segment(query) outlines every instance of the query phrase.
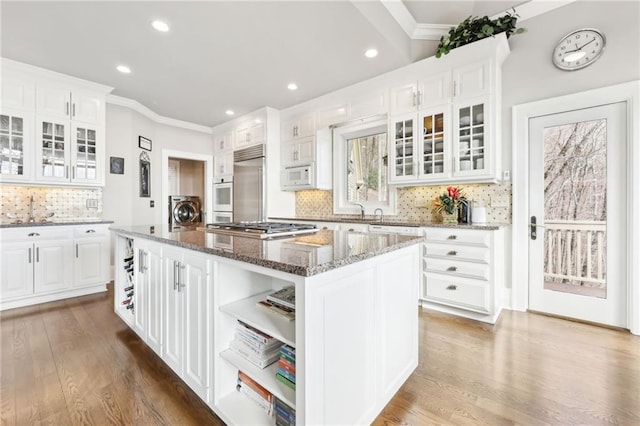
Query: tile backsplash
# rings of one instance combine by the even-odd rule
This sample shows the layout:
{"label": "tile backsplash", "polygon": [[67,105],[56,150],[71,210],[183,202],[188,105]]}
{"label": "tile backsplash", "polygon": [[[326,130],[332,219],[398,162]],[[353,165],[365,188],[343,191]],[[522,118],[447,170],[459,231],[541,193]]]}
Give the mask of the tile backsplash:
{"label": "tile backsplash", "polygon": [[[397,192],[397,216],[385,215],[385,217],[399,221],[409,221],[432,222],[440,220],[432,210],[431,201],[444,192],[448,186],[458,186],[467,198],[473,201],[473,205],[486,207],[487,213],[487,221],[491,223],[511,223],[512,205],[512,182],[504,182],[499,184],[470,184],[431,186],[420,186],[399,188]],[[333,191],[309,190],[296,192],[296,217],[317,217],[330,218],[338,215],[333,215]],[[371,216],[374,212],[367,212]]]}
{"label": "tile backsplash", "polygon": [[0,223],[13,223],[17,218],[25,222],[28,220],[30,205],[30,196],[34,197],[34,217],[39,221],[50,214],[55,213],[49,220],[83,219],[98,219],[102,218],[103,202],[102,188],[40,187],[11,185],[1,184],[0,189]]}

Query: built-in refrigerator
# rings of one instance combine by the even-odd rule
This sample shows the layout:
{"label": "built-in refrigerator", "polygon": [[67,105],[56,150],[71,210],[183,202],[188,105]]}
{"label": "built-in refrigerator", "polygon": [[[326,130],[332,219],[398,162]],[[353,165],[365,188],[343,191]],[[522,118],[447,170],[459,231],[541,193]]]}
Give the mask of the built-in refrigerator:
{"label": "built-in refrigerator", "polygon": [[240,150],[234,152],[233,200],[233,218],[234,222],[256,221],[266,221],[266,201],[264,196],[266,192],[265,169],[265,146],[262,144]]}

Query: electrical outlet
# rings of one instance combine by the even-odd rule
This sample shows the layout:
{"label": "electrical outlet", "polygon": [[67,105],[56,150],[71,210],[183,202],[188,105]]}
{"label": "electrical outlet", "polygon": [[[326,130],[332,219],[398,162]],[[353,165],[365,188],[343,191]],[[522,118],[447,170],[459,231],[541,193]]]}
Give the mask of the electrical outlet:
{"label": "electrical outlet", "polygon": [[503,173],[503,180],[505,181],[509,181],[511,179],[510,170],[504,170]]}
{"label": "electrical outlet", "polygon": [[150,207],[153,208],[154,206],[154,200],[150,200]]}
{"label": "electrical outlet", "polygon": [[91,209],[97,209],[99,200],[97,199],[86,199],[86,208]]}

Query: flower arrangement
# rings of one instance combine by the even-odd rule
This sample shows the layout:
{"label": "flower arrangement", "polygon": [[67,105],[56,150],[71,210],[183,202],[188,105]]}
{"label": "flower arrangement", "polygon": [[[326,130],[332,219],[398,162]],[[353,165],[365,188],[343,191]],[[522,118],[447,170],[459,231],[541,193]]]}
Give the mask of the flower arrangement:
{"label": "flower arrangement", "polygon": [[461,192],[460,188],[456,187],[447,187],[447,192],[435,198],[432,203],[434,208],[434,211],[442,214],[445,213],[450,215],[456,213],[461,201],[466,199],[465,194]]}

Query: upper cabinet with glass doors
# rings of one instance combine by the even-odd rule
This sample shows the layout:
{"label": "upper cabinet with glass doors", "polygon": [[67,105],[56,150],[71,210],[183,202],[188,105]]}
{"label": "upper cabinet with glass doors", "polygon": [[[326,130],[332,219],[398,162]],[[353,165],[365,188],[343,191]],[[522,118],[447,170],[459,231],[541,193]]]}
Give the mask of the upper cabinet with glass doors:
{"label": "upper cabinet with glass doors", "polygon": [[483,182],[497,182],[501,176],[500,160],[501,152],[499,121],[501,87],[501,65],[509,51],[505,37],[498,37],[481,58],[476,51],[469,57],[464,47],[456,49],[443,58],[434,59],[434,72],[418,80],[391,88],[389,134],[393,136],[389,154],[389,179],[390,183],[405,184]]}
{"label": "upper cabinet with glass doors", "polygon": [[68,184],[94,186],[104,184],[104,149],[105,97],[111,88],[39,69],[13,61],[2,59],[2,71],[10,76],[20,75],[20,80],[13,77],[3,80],[2,103],[3,109],[0,113],[0,142],[2,149],[0,180],[27,183]]}

